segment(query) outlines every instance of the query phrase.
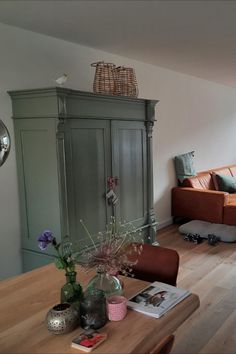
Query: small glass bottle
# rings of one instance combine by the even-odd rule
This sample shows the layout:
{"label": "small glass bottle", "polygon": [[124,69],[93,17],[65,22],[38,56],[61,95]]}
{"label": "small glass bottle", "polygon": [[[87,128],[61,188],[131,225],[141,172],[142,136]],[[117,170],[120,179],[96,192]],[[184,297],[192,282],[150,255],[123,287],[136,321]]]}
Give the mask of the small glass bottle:
{"label": "small glass bottle", "polygon": [[82,328],[87,329],[98,329],[102,327],[106,324],[107,320],[106,298],[103,291],[98,289],[88,289],[85,293],[84,298],[81,302],[80,307],[80,323]]}
{"label": "small glass bottle", "polygon": [[76,274],[77,274],[74,270],[73,272],[69,272],[65,274],[66,276],[66,283],[61,289],[61,303],[67,303],[74,304],[79,306],[81,299],[82,301],[83,296],[83,292],[82,288],[80,284],[76,282]]}

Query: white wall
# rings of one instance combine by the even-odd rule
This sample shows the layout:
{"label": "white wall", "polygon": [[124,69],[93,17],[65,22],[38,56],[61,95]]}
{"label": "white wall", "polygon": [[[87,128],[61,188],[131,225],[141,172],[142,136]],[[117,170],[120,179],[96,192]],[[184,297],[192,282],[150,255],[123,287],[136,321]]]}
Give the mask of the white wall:
{"label": "white wall", "polygon": [[225,165],[236,162],[236,90],[189,76],[89,48],[0,24],[0,117],[8,127],[12,137],[12,148],[10,156],[6,162],[0,169],[0,278],[4,278],[21,272],[20,245],[20,225],[13,126],[11,118],[11,103],[6,91],[10,90],[54,86],[53,78],[65,72],[69,74],[68,87],[82,90],[91,91],[94,74],[94,68],[90,68],[90,63],[101,60],[110,61],[118,65],[128,65],[135,68],[139,86],[140,97],[157,99],[161,100],[157,107],[157,120],[154,131],[154,193],[155,209],[158,219],[162,225],[170,221],[170,190],[176,184],[172,159],[174,155],[195,150],[195,162],[197,170],[201,170]]}

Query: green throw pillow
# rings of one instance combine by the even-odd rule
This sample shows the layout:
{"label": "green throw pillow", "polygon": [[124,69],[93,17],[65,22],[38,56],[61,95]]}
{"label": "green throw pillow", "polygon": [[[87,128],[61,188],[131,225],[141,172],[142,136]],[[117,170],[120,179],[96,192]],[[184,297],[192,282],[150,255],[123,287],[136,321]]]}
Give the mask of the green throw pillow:
{"label": "green throw pillow", "polygon": [[220,174],[216,174],[217,181],[219,186],[219,190],[222,191],[224,191],[230,193],[235,193],[236,191],[236,179],[234,177],[227,175]]}
{"label": "green throw pillow", "polygon": [[191,152],[190,152],[180,155],[174,157],[175,168],[177,179],[182,183],[184,179],[192,176],[196,176],[196,171],[194,167],[193,160],[194,155],[194,151],[193,151]]}

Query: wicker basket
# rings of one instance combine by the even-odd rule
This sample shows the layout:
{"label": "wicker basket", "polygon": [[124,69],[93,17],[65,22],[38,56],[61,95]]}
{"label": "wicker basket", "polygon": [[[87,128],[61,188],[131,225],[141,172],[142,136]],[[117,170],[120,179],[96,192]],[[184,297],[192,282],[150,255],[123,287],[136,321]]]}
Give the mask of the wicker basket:
{"label": "wicker basket", "polygon": [[117,76],[116,70],[116,66],[112,63],[106,63],[102,61],[101,62],[93,63],[91,65],[92,67],[96,67],[95,75],[93,85],[93,91],[96,93],[115,95],[116,93],[116,80],[117,82],[116,74]]}
{"label": "wicker basket", "polygon": [[125,66],[121,66],[116,68],[117,76],[116,75],[117,83],[116,94],[119,95],[135,97],[139,96],[138,95],[138,87],[135,72],[133,68],[123,67]]}

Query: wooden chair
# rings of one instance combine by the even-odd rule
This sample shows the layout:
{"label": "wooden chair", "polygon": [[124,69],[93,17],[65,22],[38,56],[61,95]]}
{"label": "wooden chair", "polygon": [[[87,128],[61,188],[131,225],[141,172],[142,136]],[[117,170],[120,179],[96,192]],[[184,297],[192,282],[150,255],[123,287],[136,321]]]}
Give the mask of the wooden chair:
{"label": "wooden chair", "polygon": [[174,250],[158,246],[153,246],[149,244],[144,244],[143,249],[138,259],[138,263],[131,268],[133,269],[132,273],[135,279],[136,278],[150,282],[158,281],[166,283],[171,285],[176,286],[176,282],[178,273],[179,265],[179,257],[178,253]]}
{"label": "wooden chair", "polygon": [[174,340],[174,334],[167,336],[160,342],[148,353],[146,354],[168,354],[170,353],[173,346]]}
{"label": "wooden chair", "polygon": [[[136,278],[150,282],[158,281],[166,283],[171,285],[176,286],[176,284],[179,266],[179,257],[178,253],[174,250],[157,246],[153,246],[149,244],[144,244],[142,252],[139,257],[137,264],[132,267],[133,270],[132,273],[134,276]],[[174,335],[167,336],[152,349],[148,354],[169,354],[173,346],[174,340]]]}

